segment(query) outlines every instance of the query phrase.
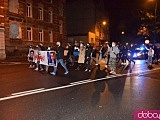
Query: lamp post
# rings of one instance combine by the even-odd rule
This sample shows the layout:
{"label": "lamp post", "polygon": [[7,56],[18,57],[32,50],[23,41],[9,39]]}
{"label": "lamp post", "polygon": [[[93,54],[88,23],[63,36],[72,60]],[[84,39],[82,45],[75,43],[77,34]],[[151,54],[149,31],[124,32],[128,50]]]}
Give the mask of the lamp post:
{"label": "lamp post", "polygon": [[101,26],[106,26],[107,22],[106,24],[106,21],[103,21],[99,23],[99,44],[102,37],[103,37],[102,34],[103,32],[104,34],[104,30],[102,29],[103,27]]}
{"label": "lamp post", "polygon": [[95,34],[98,41],[97,42],[98,44],[96,45],[100,45],[101,44],[101,40],[102,40],[104,36],[103,37],[104,32],[104,28],[103,27],[107,25],[107,23],[104,19],[104,21],[99,20],[101,21],[96,22],[95,27]]}

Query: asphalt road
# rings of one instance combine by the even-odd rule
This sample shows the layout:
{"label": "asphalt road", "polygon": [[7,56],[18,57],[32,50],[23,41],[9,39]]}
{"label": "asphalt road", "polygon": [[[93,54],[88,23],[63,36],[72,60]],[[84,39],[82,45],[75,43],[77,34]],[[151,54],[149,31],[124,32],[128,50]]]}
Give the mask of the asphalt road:
{"label": "asphalt road", "polygon": [[[146,65],[144,61],[137,60],[135,65],[132,65],[129,69],[123,70],[123,68],[118,68],[116,76],[110,76],[106,77],[106,71],[103,66],[99,67],[93,67],[92,72],[88,73],[81,70],[79,71],[74,71],[75,68],[69,67],[70,72],[69,75],[63,75],[64,71],[62,68],[58,68],[58,74],[55,76],[41,72],[36,71],[28,68],[28,64],[19,62],[6,62],[0,63],[0,120],[132,120],[134,119],[133,115],[135,110],[159,110],[160,108],[160,69],[160,65],[154,65],[154,68],[152,70],[148,70]],[[52,69],[50,67],[50,72]]]}

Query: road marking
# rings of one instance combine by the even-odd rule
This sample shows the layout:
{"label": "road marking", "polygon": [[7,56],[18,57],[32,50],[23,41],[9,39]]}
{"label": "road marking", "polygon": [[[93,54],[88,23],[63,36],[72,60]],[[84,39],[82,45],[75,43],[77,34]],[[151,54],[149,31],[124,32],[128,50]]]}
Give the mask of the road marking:
{"label": "road marking", "polygon": [[10,94],[13,96],[22,94],[29,93],[42,90],[46,88],[39,88],[41,89],[37,89],[26,91],[21,92]]}
{"label": "road marking", "polygon": [[133,74],[137,74],[137,73],[139,74],[144,73],[144,75],[149,73],[146,72],[152,72],[158,70],[160,70],[160,68],[156,68],[152,70],[141,71],[141,72],[136,71],[132,73],[120,74],[110,76],[102,78],[96,79],[92,79],[94,80],[89,79],[81,81],[71,83],[68,85],[58,87],[52,88],[47,89],[43,88],[32,90],[21,92],[17,93],[13,93],[11,96],[0,98],[0,101],[11,100],[9,99],[17,98],[30,95],[41,93],[52,91],[58,90],[71,87],[80,85],[89,83],[99,81],[106,80],[112,78],[116,78],[122,76],[128,76]]}

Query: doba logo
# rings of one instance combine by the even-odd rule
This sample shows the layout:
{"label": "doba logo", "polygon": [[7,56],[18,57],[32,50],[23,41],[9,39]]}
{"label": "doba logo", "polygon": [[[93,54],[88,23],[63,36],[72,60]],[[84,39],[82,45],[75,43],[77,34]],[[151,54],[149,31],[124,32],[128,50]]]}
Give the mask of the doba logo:
{"label": "doba logo", "polygon": [[160,110],[136,110],[134,113],[134,120],[160,120]]}

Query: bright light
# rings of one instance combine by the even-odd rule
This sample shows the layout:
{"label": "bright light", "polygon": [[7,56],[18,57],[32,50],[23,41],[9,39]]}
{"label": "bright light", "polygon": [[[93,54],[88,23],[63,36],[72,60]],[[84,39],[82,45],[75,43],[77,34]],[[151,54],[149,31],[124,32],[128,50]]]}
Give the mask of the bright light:
{"label": "bright light", "polygon": [[139,49],[143,51],[144,49],[144,47],[139,47],[141,48]]}
{"label": "bright light", "polygon": [[149,40],[145,40],[145,44],[149,44],[150,41]]}
{"label": "bright light", "polygon": [[124,31],[122,31],[121,34],[124,34]]}
{"label": "bright light", "polygon": [[141,57],[141,53],[137,53],[138,58],[140,55]]}
{"label": "bright light", "polygon": [[137,54],[135,52],[133,56],[135,59],[137,56]]}
{"label": "bright light", "polygon": [[102,24],[105,25],[106,25],[106,21],[103,21]]}
{"label": "bright light", "polygon": [[128,53],[128,56],[131,56],[131,53]]}

